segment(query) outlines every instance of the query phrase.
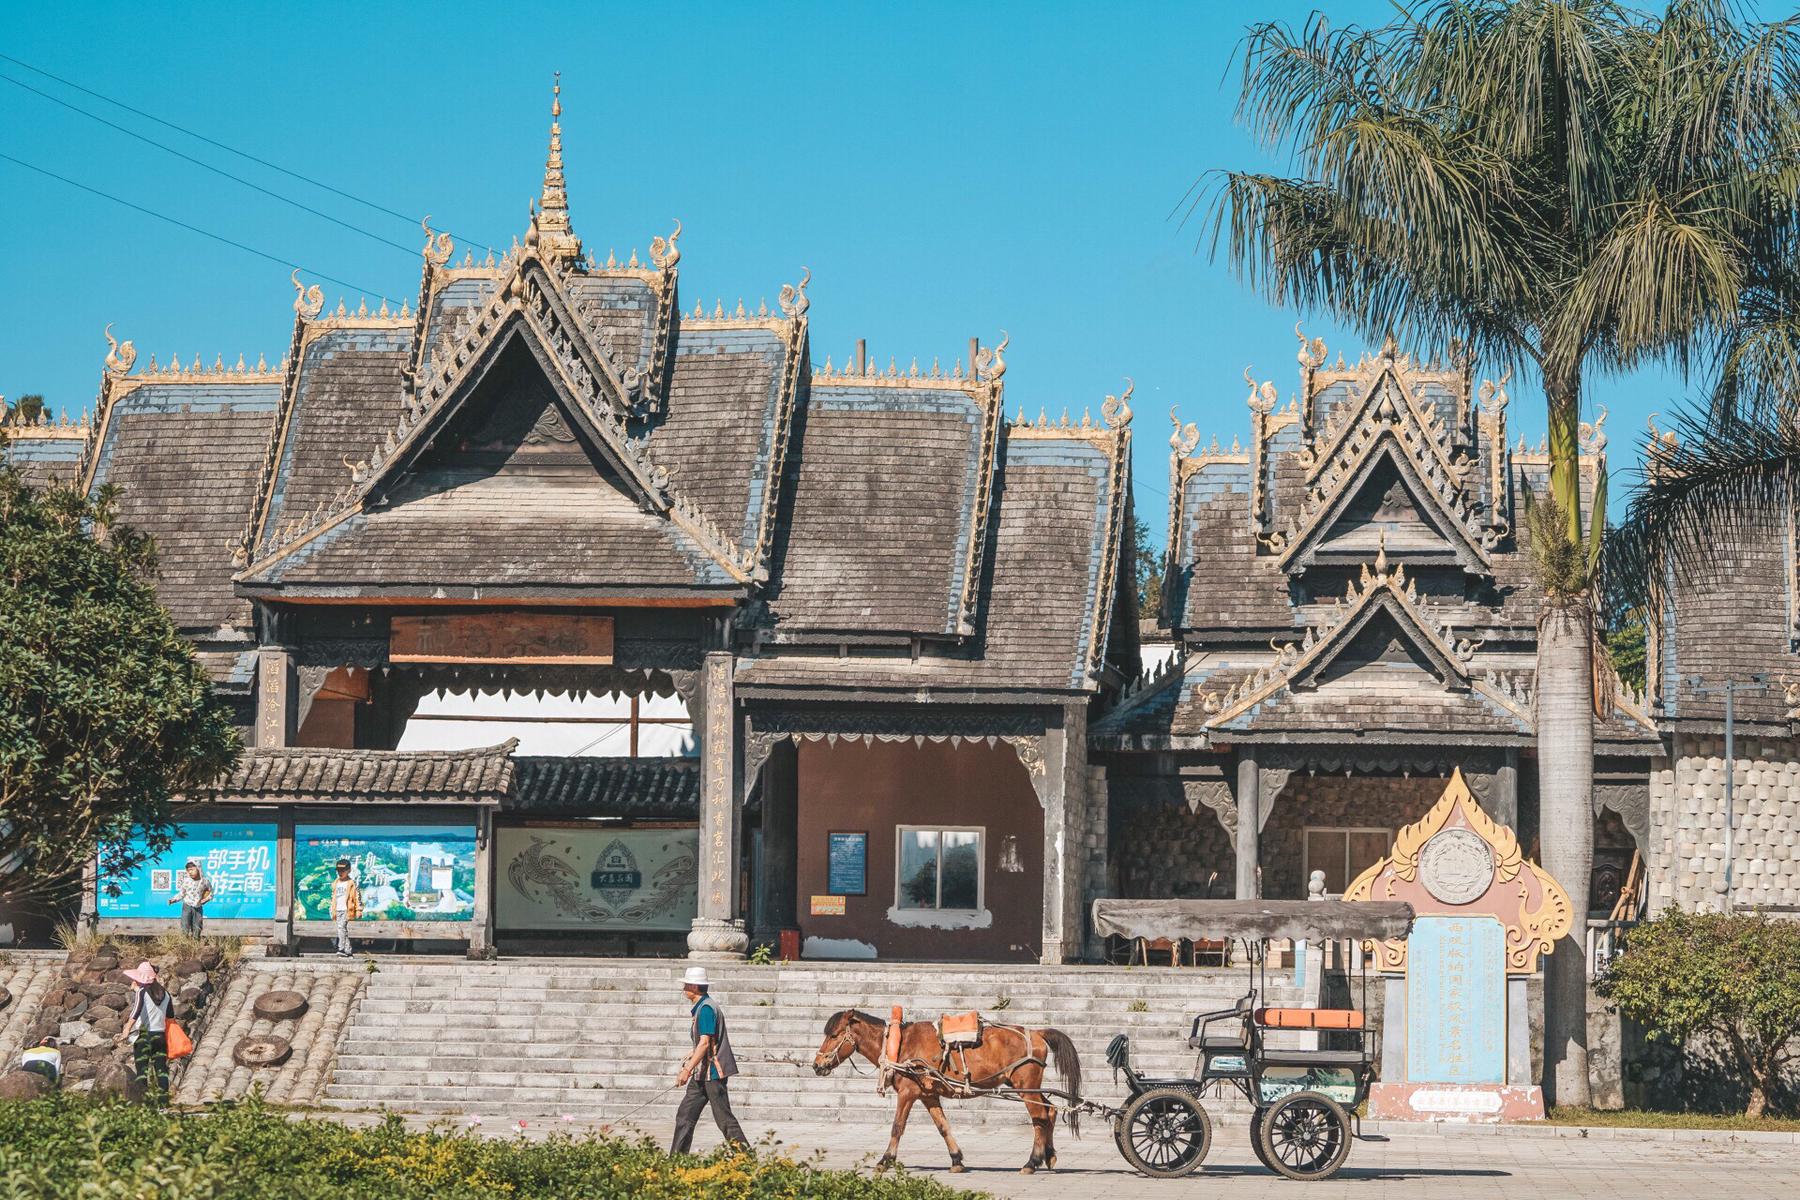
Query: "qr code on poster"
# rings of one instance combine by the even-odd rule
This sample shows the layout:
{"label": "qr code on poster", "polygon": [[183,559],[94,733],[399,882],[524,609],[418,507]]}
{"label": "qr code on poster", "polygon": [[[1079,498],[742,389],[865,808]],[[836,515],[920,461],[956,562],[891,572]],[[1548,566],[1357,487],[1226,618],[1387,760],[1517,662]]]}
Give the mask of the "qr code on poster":
{"label": "qr code on poster", "polygon": [[156,892],[164,892],[172,890],[173,886],[172,877],[172,871],[168,869],[158,869],[151,872],[151,891]]}

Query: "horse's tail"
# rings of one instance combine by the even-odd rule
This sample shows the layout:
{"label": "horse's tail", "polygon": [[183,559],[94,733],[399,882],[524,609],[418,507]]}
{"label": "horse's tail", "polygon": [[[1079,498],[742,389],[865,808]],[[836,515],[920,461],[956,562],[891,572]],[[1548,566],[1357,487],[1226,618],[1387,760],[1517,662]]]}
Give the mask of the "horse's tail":
{"label": "horse's tail", "polygon": [[[1040,1032],[1053,1055],[1055,1068],[1064,1078],[1067,1091],[1076,1097],[1080,1097],[1081,1081],[1081,1066],[1075,1045],[1066,1034],[1056,1028],[1046,1028]],[[1071,1132],[1076,1137],[1080,1136],[1078,1108],[1072,1104],[1066,1108],[1066,1115]]]}

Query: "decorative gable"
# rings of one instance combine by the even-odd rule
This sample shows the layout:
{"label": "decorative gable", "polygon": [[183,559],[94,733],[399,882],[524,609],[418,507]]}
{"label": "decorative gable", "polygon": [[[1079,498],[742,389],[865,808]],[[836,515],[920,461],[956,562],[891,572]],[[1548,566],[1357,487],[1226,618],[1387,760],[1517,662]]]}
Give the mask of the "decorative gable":
{"label": "decorative gable", "polygon": [[1403,563],[1389,573],[1385,550],[1378,550],[1373,572],[1365,564],[1359,582],[1350,583],[1345,599],[1336,602],[1332,622],[1319,633],[1309,627],[1300,642],[1276,646],[1276,660],[1242,679],[1217,701],[1217,714],[1208,724],[1221,727],[1246,713],[1284,689],[1311,687],[1345,673],[1333,670],[1347,654],[1354,646],[1369,650],[1371,641],[1380,643],[1374,658],[1389,657],[1402,661],[1409,660],[1433,672],[1446,689],[1465,689],[1472,685],[1468,665],[1479,642],[1458,636],[1430,617],[1420,605],[1415,584],[1406,577]]}
{"label": "decorative gable", "polygon": [[[1366,557],[1376,539],[1391,534],[1393,552],[1417,560],[1454,561],[1471,574],[1488,578],[1494,572],[1491,554],[1502,531],[1483,519],[1469,492],[1474,461],[1462,439],[1461,417],[1446,421],[1438,403],[1421,399],[1410,360],[1398,354],[1391,337],[1376,360],[1364,360],[1352,371],[1321,372],[1323,343],[1301,347],[1308,389],[1334,388],[1346,395],[1326,411],[1323,429],[1307,432],[1294,456],[1304,473],[1305,499],[1280,531],[1267,533],[1263,540],[1289,574],[1301,574],[1324,553]],[[1310,415],[1318,406],[1311,394],[1300,410]]]}

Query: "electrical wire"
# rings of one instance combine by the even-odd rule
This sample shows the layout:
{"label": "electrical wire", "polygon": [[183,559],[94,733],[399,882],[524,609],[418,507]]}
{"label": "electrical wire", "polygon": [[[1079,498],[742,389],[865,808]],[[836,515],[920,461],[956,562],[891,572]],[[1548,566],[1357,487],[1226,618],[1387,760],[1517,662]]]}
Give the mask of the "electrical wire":
{"label": "electrical wire", "polygon": [[[0,53],[0,59],[137,116],[284,175],[415,226],[420,225],[420,219],[392,209],[242,150],[98,92],[5,53]],[[440,230],[450,234],[458,242],[488,250],[496,249],[482,242],[447,230]]]}
{"label": "electrical wire", "polygon": [[416,256],[418,251],[276,192],[98,115],[0,72],[0,81],[4,81],[117,131],[252,190],[411,256]]}
{"label": "electrical wire", "polygon": [[336,284],[352,292],[386,298],[386,293],[379,289],[366,288],[269,253],[119,197],[0,151],[0,159],[62,183],[269,261]]}

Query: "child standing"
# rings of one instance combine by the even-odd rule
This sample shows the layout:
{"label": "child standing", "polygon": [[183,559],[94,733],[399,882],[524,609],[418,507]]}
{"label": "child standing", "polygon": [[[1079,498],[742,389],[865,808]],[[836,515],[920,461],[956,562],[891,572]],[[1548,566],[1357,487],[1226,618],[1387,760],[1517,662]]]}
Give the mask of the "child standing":
{"label": "child standing", "polygon": [[337,877],[332,880],[331,912],[336,934],[336,952],[341,957],[349,957],[351,953],[349,929],[349,922],[360,919],[363,912],[359,888],[350,873],[351,865],[347,858],[340,858],[336,864]]}

